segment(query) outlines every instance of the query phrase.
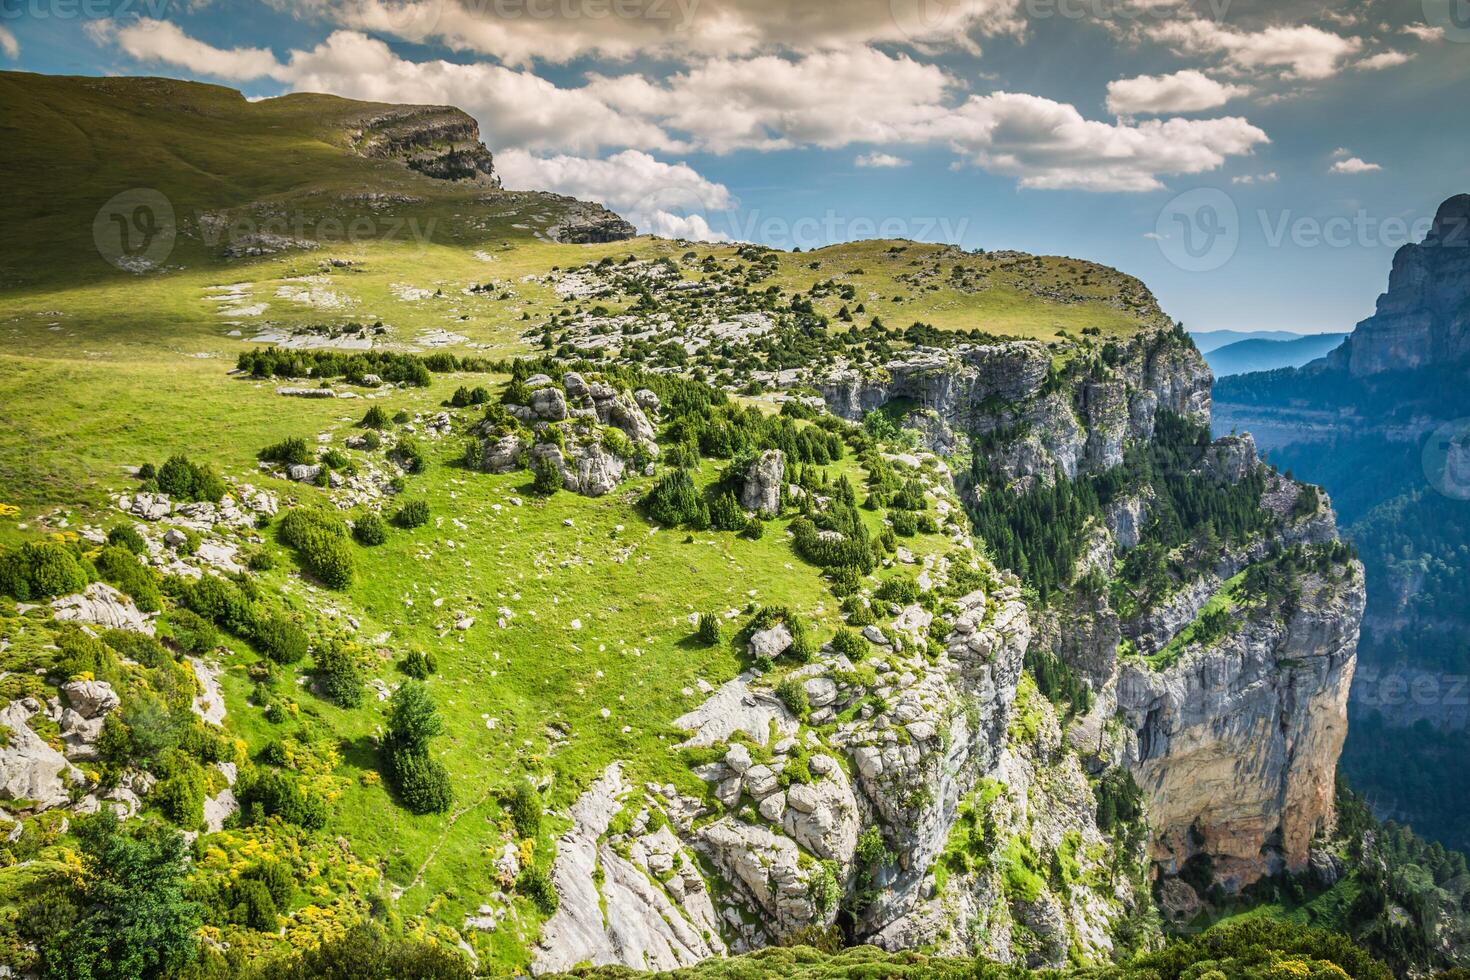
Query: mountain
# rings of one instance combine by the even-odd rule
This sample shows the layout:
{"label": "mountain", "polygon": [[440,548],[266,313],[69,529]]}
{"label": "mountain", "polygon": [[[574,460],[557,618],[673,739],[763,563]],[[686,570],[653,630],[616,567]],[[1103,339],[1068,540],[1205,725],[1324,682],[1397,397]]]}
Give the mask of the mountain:
{"label": "mountain", "polygon": [[1465,311],[1470,308],[1470,253],[1461,232],[1470,216],[1470,195],[1445,200],[1425,241],[1400,248],[1375,315],[1361,322],[1344,344],[1325,359],[1303,367],[1222,379],[1215,387],[1217,428],[1248,428],[1271,441],[1271,459],[1330,490],[1367,568],[1368,600],[1352,704],[1353,724],[1343,768],[1374,809],[1454,848],[1470,848],[1470,796],[1459,783],[1442,781],[1443,766],[1470,749],[1470,712],[1466,712],[1463,679],[1470,667],[1470,623],[1462,601],[1470,582],[1470,517],[1465,490],[1465,419],[1470,413],[1470,358]]}
{"label": "mountain", "polygon": [[[1222,956],[1289,974],[1385,978],[1387,969],[1339,938],[1273,922],[1164,941],[1267,895],[1321,893],[1333,908],[1367,895],[1352,924],[1406,973],[1406,942],[1435,931],[1437,966],[1459,955],[1449,931],[1399,921],[1401,901],[1459,909],[1462,888],[1402,889],[1396,871],[1452,880],[1463,866],[1397,835],[1381,861],[1372,828],[1341,838],[1335,780],[1364,599],[1364,577],[1324,493],[1264,463],[1249,435],[1212,436],[1211,372],[1138,279],[1068,257],[871,240],[805,252],[636,237],[601,207],[495,187],[492,154],[458,110],[296,97],[251,104],[227,90],[158,80],[4,78],[2,167],[27,193],[5,203],[28,247],[5,258],[0,457],[0,964],[17,973],[98,977],[122,961],[158,976],[467,975],[732,968],[870,943],[833,959],[992,971],[990,963],[1173,976]],[[112,194],[153,188],[179,218],[169,226],[155,198],[107,207]],[[115,927],[141,908],[147,930]]]}
{"label": "mountain", "polygon": [[1291,340],[1263,339],[1251,339],[1234,342],[1205,353],[1206,361],[1217,378],[1237,374],[1264,371],[1287,367],[1298,367],[1325,355],[1338,346],[1346,335],[1338,332],[1296,337]]}
{"label": "mountain", "polygon": [[1240,331],[1224,329],[1208,331],[1191,331],[1191,337],[1200,351],[1207,355],[1214,351],[1232,344],[1252,340],[1290,341],[1302,338],[1303,334],[1282,330]]}

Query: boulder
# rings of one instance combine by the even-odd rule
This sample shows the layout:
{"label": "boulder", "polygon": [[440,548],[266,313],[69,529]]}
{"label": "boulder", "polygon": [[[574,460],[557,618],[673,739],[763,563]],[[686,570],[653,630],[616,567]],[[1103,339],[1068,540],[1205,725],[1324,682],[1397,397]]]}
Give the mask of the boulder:
{"label": "boulder", "polygon": [[9,734],[0,750],[0,799],[15,801],[32,801],[36,811],[65,805],[69,802],[68,785],[82,777],[62,755],[32,731],[28,724],[29,718],[41,710],[41,705],[32,698],[12,702],[0,711],[0,722]]}
{"label": "boulder", "polygon": [[560,421],[568,418],[568,413],[566,397],[562,390],[552,387],[535,390],[532,394],[531,409],[541,418],[550,421]]}
{"label": "boulder", "polygon": [[313,483],[318,479],[322,469],[320,465],[312,464],[298,464],[290,464],[286,470],[288,479],[296,482]]}
{"label": "boulder", "polygon": [[773,659],[783,653],[792,645],[793,637],[784,622],[752,634],[748,644],[748,654],[754,658],[765,657]]}
{"label": "boulder", "polygon": [[53,615],[58,620],[89,624],[109,629],[127,630],[152,635],[155,631],[153,624],[145,618],[129,597],[106,583],[96,582],[88,585],[82,593],[62,597],[52,602]]}
{"label": "boulder", "polygon": [[756,512],[765,517],[772,517],[780,512],[781,490],[784,480],[784,454],[779,450],[766,450],[752,462],[745,475],[740,497],[741,505],[747,510]]}
{"label": "boulder", "polygon": [[94,719],[102,716],[118,707],[120,699],[110,684],[104,681],[89,680],[68,682],[61,687],[61,691],[73,709],[86,719]]}

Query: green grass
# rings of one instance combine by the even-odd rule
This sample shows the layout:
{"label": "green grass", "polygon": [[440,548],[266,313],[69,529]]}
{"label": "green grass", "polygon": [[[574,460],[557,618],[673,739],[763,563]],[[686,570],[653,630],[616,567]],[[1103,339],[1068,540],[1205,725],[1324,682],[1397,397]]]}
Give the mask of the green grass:
{"label": "green grass", "polygon": [[1237,606],[1239,589],[1245,578],[1243,570],[1222,584],[1201,609],[1192,622],[1181,630],[1158,652],[1145,658],[1150,667],[1156,670],[1165,670],[1174,665],[1190,645],[1200,641],[1203,636],[1202,622],[1210,615],[1233,612]]}

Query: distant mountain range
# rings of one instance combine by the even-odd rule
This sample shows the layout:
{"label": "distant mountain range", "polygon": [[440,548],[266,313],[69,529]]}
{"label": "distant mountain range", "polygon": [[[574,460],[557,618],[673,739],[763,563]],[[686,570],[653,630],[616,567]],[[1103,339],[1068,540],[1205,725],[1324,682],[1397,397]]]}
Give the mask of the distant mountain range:
{"label": "distant mountain range", "polygon": [[1306,335],[1302,333],[1283,330],[1269,330],[1247,331],[1223,329],[1218,330],[1191,332],[1191,336],[1200,352],[1207,354],[1213,351],[1239,342],[1251,340],[1292,341]]}
{"label": "distant mountain range", "polygon": [[1217,378],[1246,373],[1272,370],[1288,367],[1299,367],[1327,354],[1339,346],[1347,335],[1342,332],[1306,335],[1288,335],[1282,339],[1261,337],[1241,340],[1208,350],[1201,348],[1208,364]]}

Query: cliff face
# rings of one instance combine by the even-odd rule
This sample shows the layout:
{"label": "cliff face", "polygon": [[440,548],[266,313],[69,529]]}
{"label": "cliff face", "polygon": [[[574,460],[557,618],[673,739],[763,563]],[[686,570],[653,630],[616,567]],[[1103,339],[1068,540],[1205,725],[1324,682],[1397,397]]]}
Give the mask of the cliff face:
{"label": "cliff face", "polygon": [[[1338,538],[1331,510],[1323,501],[1301,513],[1302,486],[1264,467],[1249,436],[1217,439],[1183,474],[1200,485],[1257,486],[1264,530],[1196,559],[1200,568],[1144,607],[1119,615],[1106,589],[1069,587],[1033,609],[1033,649],[1056,655],[1094,691],[1094,707],[1068,732],[1096,775],[1118,763],[1130,769],[1146,795],[1155,866],[1163,875],[1177,875],[1195,856],[1209,857],[1220,885],[1231,891],[1278,870],[1305,866],[1312,834],[1331,821],[1334,773],[1346,730],[1346,708],[1363,605],[1362,573],[1356,563],[1335,558],[1328,570],[1299,582],[1297,604],[1286,609],[1226,602],[1241,574],[1288,548],[1329,549]],[[849,419],[901,399],[911,424],[930,444],[963,442],[973,433],[991,474],[989,487],[970,487],[970,493],[1023,492],[1060,474],[1075,479],[1108,472],[1124,463],[1127,447],[1153,441],[1160,410],[1208,426],[1211,376],[1196,350],[1167,333],[1155,333],[1107,350],[1091,365],[1052,370],[1052,351],[1035,343],[1002,344],[908,357],[875,377],[839,372],[822,389],[830,408]],[[1116,562],[1138,546],[1159,507],[1160,490],[1145,484],[1124,489],[1089,527],[1073,577],[1114,579]],[[1194,624],[1212,602],[1231,607],[1235,619],[1226,635],[1201,643],[1189,643]]]}
{"label": "cliff face", "polygon": [[1439,362],[1454,361],[1470,355],[1470,194],[1460,194],[1441,203],[1430,231],[1422,243],[1405,245],[1395,254],[1387,291],[1379,297],[1375,315],[1359,323],[1347,341],[1327,358],[1330,365],[1358,376],[1412,369]]}
{"label": "cliff face", "polygon": [[478,124],[466,113],[456,108],[444,106],[403,106],[363,119],[350,135],[353,148],[363,156],[399,160],[411,169],[437,179],[478,181],[498,188],[499,180],[494,173],[493,156],[481,141]]}

